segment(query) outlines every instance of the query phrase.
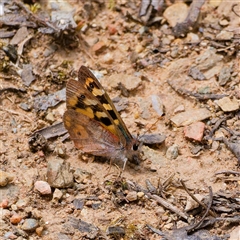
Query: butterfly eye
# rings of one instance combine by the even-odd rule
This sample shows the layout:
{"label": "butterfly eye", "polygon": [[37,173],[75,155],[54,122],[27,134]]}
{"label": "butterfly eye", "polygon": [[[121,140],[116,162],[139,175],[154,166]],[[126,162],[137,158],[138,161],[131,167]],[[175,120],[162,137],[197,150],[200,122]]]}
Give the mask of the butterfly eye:
{"label": "butterfly eye", "polygon": [[133,150],[136,151],[138,150],[138,145],[137,144],[133,144]]}
{"label": "butterfly eye", "polygon": [[85,99],[85,95],[81,95],[80,97],[81,99]]}
{"label": "butterfly eye", "polygon": [[90,88],[94,89],[92,88],[94,88],[94,84],[92,83],[89,84]]}

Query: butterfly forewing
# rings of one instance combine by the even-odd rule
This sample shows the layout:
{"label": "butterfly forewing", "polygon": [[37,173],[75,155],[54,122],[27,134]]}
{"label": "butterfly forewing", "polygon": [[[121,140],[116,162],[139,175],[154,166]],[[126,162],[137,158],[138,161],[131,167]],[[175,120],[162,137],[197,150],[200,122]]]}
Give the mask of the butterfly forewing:
{"label": "butterfly forewing", "polygon": [[84,87],[86,89],[98,99],[102,106],[105,110],[111,117],[114,124],[119,130],[126,140],[127,142],[131,142],[132,141],[132,137],[121,117],[119,113],[117,111],[115,107],[110,98],[103,88],[102,86],[97,79],[87,67],[83,66],[81,66],[78,73],[78,77],[79,81]]}
{"label": "butterfly forewing", "polygon": [[119,135],[119,131],[117,127],[112,119],[110,115],[105,109],[99,101],[92,93],[88,91],[83,87],[82,83],[71,79],[71,80],[68,81],[67,86],[66,96],[67,102],[67,109],[73,109],[73,110],[99,122],[102,126],[109,130],[109,131],[115,135]]}

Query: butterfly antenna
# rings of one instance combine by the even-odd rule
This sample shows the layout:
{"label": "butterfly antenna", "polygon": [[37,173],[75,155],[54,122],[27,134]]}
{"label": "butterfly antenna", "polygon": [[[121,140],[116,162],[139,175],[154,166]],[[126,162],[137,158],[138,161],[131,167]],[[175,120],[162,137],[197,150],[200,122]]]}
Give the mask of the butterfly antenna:
{"label": "butterfly antenna", "polygon": [[[157,123],[160,119],[162,117],[158,117],[156,121],[146,130],[145,131],[141,136],[140,138],[144,136],[144,134],[145,136],[147,132],[151,132],[150,131]],[[138,132],[137,137],[138,140],[140,135],[140,134]]]}

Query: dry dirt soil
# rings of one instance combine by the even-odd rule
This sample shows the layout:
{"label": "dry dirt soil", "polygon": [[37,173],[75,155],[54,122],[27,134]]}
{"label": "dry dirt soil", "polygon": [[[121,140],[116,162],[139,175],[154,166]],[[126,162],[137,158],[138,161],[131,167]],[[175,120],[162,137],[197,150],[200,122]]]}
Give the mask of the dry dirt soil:
{"label": "dry dirt soil", "polygon": [[[239,2],[217,1],[206,1],[202,7],[195,27],[185,35],[177,37],[173,32],[173,24],[165,13],[153,11],[146,24],[139,17],[140,1],[113,0],[109,2],[98,0],[88,3],[81,1],[66,1],[61,3],[50,1],[38,1],[29,5],[32,12],[27,11],[19,2],[9,1],[4,3],[5,14],[15,15],[11,21],[3,21],[2,30],[10,35],[0,39],[0,69],[0,156],[1,186],[0,190],[1,216],[0,239],[164,239],[157,230],[164,232],[166,239],[199,239],[176,233],[176,229],[197,223],[203,216],[206,220],[226,217],[238,219],[234,222],[222,220],[203,228],[208,237],[203,239],[239,239],[239,227],[239,205],[240,185],[238,163],[240,143],[239,138],[240,125],[239,112],[240,95],[239,74],[239,39],[240,35]],[[57,96],[52,97],[53,94],[65,88],[68,80],[77,76],[77,71],[81,65],[85,65],[94,72],[109,95],[120,108],[120,115],[133,135],[161,134],[166,137],[164,142],[142,146],[143,155],[140,165],[129,163],[120,177],[121,166],[112,165],[109,171],[109,161],[103,161],[82,153],[76,148],[70,139],[61,134],[57,136],[39,140],[37,147],[29,147],[29,139],[34,143],[33,133],[41,129],[62,122],[62,116],[66,109],[64,90]],[[77,26],[68,27],[65,32],[47,32],[48,25],[44,24],[52,13],[51,4],[61,10],[74,11],[68,15]],[[211,188],[214,199],[211,213],[204,216],[206,209],[195,203],[183,187],[182,182],[208,206],[211,199]],[[177,3],[173,1],[166,1],[163,12],[168,9],[172,15],[181,15],[177,8],[169,9]],[[51,186],[50,193],[40,192],[36,186],[37,181],[43,181]],[[159,196],[175,207],[176,212],[168,206],[163,206],[155,196]],[[194,139],[199,129],[195,122],[201,122],[205,128],[200,133],[200,139]],[[187,137],[186,129],[192,124],[193,137]],[[25,35],[23,39],[15,34],[22,28]],[[21,23],[15,16],[26,16]],[[64,176],[62,182],[56,182],[59,175]],[[233,150],[225,143],[235,143]],[[222,106],[218,98],[226,100]],[[190,3],[181,3],[189,9]],[[208,113],[200,113],[203,108]],[[199,233],[198,228],[192,229]]]}

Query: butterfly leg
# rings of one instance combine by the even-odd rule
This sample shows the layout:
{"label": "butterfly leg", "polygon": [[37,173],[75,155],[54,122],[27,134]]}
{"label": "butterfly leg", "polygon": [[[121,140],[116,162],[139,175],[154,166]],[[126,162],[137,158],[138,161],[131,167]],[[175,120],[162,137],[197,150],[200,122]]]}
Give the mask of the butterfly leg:
{"label": "butterfly leg", "polygon": [[121,176],[122,174],[125,169],[127,162],[128,159],[126,158],[124,158],[123,162],[123,166]]}
{"label": "butterfly leg", "polygon": [[107,168],[108,170],[107,174],[103,177],[105,177],[109,175],[110,175],[110,171],[112,166],[113,159],[111,158],[110,157],[110,161],[109,165],[111,165]]}
{"label": "butterfly leg", "polygon": [[118,178],[121,178],[122,175],[124,170],[125,170],[126,164],[128,159],[126,157],[123,161],[123,166],[119,173]]}

